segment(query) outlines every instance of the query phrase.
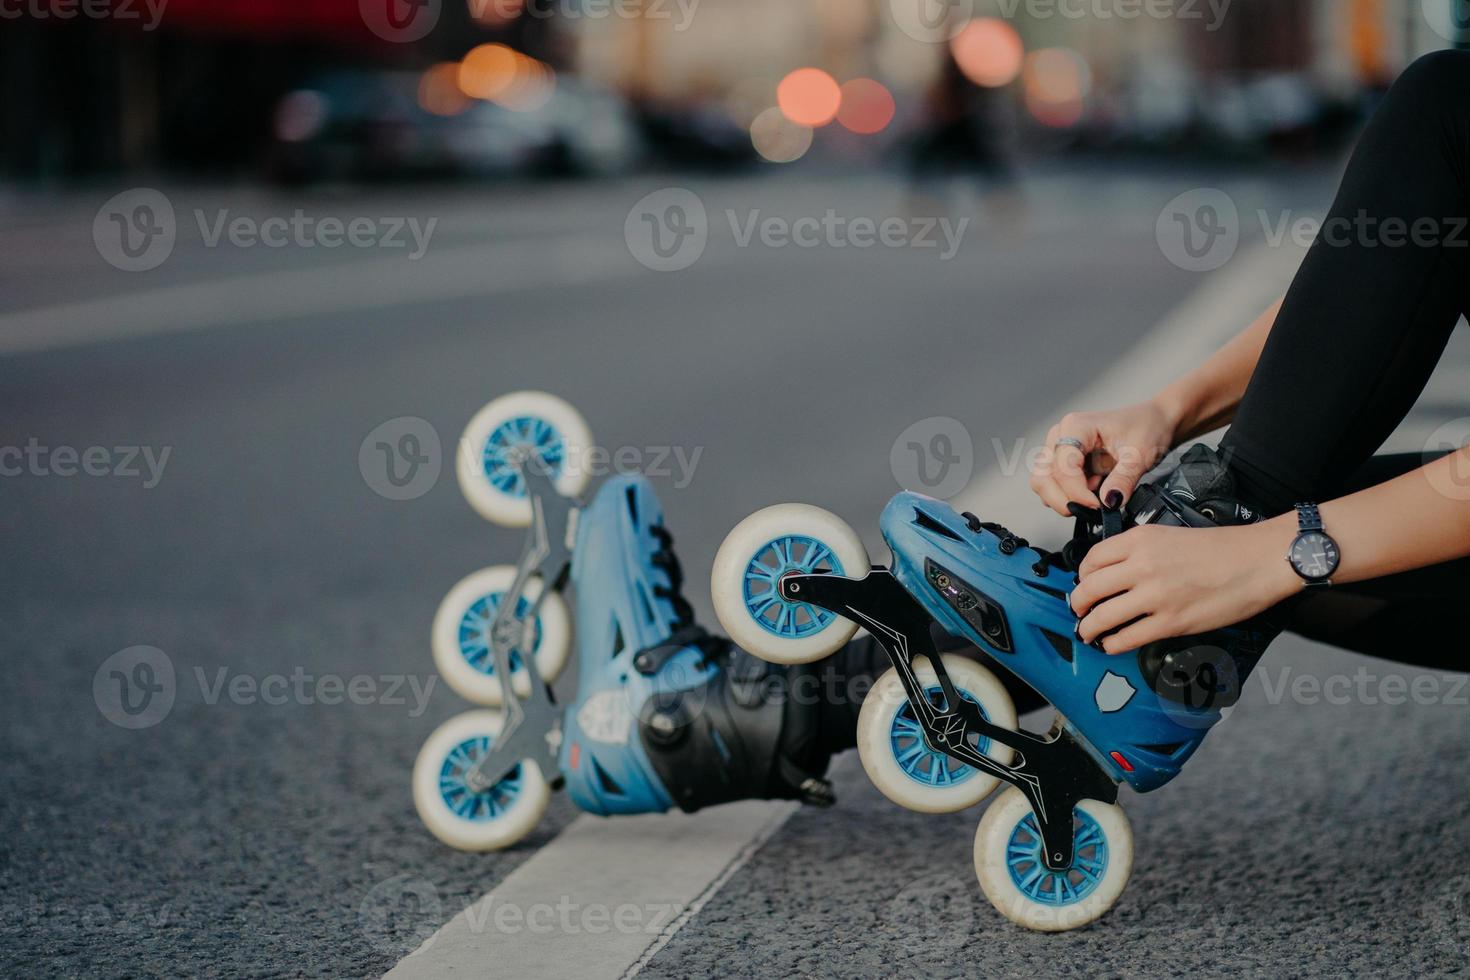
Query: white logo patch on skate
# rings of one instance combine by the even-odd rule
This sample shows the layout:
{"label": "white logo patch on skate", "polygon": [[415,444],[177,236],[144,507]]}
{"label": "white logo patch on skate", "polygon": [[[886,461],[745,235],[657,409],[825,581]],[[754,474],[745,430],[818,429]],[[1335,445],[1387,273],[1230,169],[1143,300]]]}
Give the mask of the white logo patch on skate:
{"label": "white logo patch on skate", "polygon": [[577,712],[577,723],[588,738],[605,744],[618,745],[627,744],[633,720],[631,711],[622,692],[618,690],[605,690],[597,693],[588,698]]}
{"label": "white logo patch on skate", "polygon": [[1119,711],[1129,703],[1136,692],[1132,684],[1123,677],[1108,671],[1095,691],[1095,702],[1102,713],[1111,713]]}

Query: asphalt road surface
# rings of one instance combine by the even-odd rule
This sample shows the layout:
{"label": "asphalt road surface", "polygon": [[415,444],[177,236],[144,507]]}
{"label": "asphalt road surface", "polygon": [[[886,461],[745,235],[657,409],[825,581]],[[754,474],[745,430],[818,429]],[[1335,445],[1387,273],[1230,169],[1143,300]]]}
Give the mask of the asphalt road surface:
{"label": "asphalt road surface", "polygon": [[[1038,174],[1018,205],[957,194],[945,214],[972,218],[949,257],[943,244],[852,247],[851,231],[819,231],[814,246],[743,232],[751,220],[935,214],[888,181],[643,179],[616,184],[281,195],[253,188],[166,188],[177,237],[162,265],[134,273],[114,268],[92,237],[99,207],[120,188],[0,201],[0,447],[13,447],[0,488],[0,657],[9,683],[0,715],[0,974],[50,975],[378,976],[550,841],[577,813],[562,795],[525,844],[493,856],[450,852],[418,824],[407,776],[423,737],[466,705],[436,681],[428,649],[428,623],[443,592],[470,569],[515,558],[519,536],[479,520],[458,494],[449,457],[463,422],[493,395],[540,387],[573,401],[625,464],[652,469],[705,619],[708,564],[725,531],[758,506],[799,499],[834,509],[876,545],[876,514],[897,486],[889,451],[907,426],[938,415],[961,419],[975,438],[970,464],[980,478],[1207,280],[1169,260],[1155,229],[1166,202],[1198,186],[1225,186],[1240,205],[1246,240],[1264,237],[1254,212],[1319,209],[1331,192],[1327,174],[1218,175],[1098,170]],[[796,813],[642,966],[643,976],[926,974],[937,976],[1450,973],[1470,964],[1465,695],[1446,680],[1427,704],[1386,704],[1381,675],[1415,673],[1286,642],[1238,712],[1176,783],[1151,797],[1125,796],[1140,847],[1132,884],[1110,919],[1078,934],[1041,938],[1006,925],[976,890],[968,851],[978,810],[941,818],[902,811],[879,798],[850,757],[841,764],[837,808]],[[283,245],[208,240],[222,210],[256,228],[300,210],[312,218],[438,220],[427,247]],[[708,244],[687,269],[652,272],[624,236],[630,208],[646,194],[674,184],[692,189],[707,212]],[[380,426],[397,435],[424,419],[441,449],[408,491],[394,488],[364,440]],[[173,670],[173,694],[130,715],[108,658],[144,645]],[[1344,703],[1292,692],[1296,677],[1352,676],[1361,666],[1378,677]],[[375,917],[375,896],[407,875],[429,887],[401,921]],[[128,655],[125,682],[161,685]]]}

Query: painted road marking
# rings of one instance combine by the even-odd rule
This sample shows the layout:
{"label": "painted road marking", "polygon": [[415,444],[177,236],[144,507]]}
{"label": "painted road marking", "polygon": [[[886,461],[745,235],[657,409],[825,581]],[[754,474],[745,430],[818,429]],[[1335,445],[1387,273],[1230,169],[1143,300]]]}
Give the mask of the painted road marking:
{"label": "painted road marking", "polygon": [[[634,977],[794,812],[793,805],[745,801],[692,815],[672,814],[617,818],[581,817],[508,876],[492,892],[460,913],[387,975],[395,980],[492,975],[528,980],[571,977]],[[1225,270],[1210,277],[1138,345],[1068,403],[1079,408],[1119,406],[1141,397],[1140,378],[1155,386],[1201,360],[1265,309],[1287,286],[1304,253],[1290,249],[1261,247],[1238,255]],[[1040,541],[1058,535],[1060,522],[1032,502],[1025,467],[1015,472],[990,471],[955,499],[955,505],[1004,517],[1005,524]],[[496,906],[545,909],[553,927],[544,931],[495,929]],[[624,916],[642,928],[593,932],[579,927],[582,910],[595,908],[610,921],[622,905],[644,909]],[[667,921],[654,924],[648,906],[667,906]],[[558,906],[569,907],[567,927],[562,924]]]}
{"label": "painted road marking", "polygon": [[104,341],[361,311],[376,311],[418,304],[494,295],[509,292],[589,284],[647,275],[619,240],[588,234],[572,234],[531,242],[520,241],[433,250],[421,260],[410,264],[400,256],[376,256],[335,265],[273,270],[219,279],[157,287],[129,293],[0,314],[0,355],[85,345]]}
{"label": "painted road marking", "polygon": [[456,976],[524,978],[618,978],[635,975],[795,811],[797,804],[749,801],[693,813],[654,814],[607,819],[584,814],[500,882],[490,894],[467,907],[386,975],[393,980],[430,980]]}

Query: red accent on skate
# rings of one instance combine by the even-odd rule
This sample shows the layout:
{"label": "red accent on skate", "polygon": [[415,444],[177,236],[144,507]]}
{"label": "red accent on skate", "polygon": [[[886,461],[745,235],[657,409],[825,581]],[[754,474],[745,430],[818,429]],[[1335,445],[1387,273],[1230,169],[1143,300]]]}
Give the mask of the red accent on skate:
{"label": "red accent on skate", "polygon": [[1112,759],[1122,767],[1125,771],[1130,773],[1134,771],[1134,767],[1117,751],[1110,752]]}
{"label": "red accent on skate", "polygon": [[574,770],[578,768],[580,753],[580,747],[579,743],[573,742],[569,754],[569,767]]}

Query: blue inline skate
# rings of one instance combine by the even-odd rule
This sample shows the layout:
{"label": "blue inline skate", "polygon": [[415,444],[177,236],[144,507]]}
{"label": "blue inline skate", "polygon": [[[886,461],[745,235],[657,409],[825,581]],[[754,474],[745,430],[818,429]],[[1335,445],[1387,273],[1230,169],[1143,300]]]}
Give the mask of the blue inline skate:
{"label": "blue inline skate", "polygon": [[[694,809],[735,799],[773,797],[828,804],[831,788],[821,777],[827,761],[814,747],[804,719],[770,694],[783,686],[785,671],[750,656],[695,626],[657,496],[642,476],[612,476],[584,507],[577,498],[588,485],[592,441],[585,421],[564,401],[540,392],[519,392],[494,400],[473,418],[461,443],[457,469],[461,486],[475,510],[496,523],[528,528],[520,563],[481,569],[454,586],[441,604],[432,627],[432,650],[440,674],[457,694],[486,707],[454,717],[429,736],[415,763],[412,792],[420,818],[440,840],[462,850],[492,850],[514,845],[536,826],[548,806],[551,789],[564,786],[578,807],[603,815]],[[552,687],[575,645],[579,671],[576,696],[569,706],[560,706]],[[571,590],[575,617],[563,595]]]}
{"label": "blue inline skate", "polygon": [[[1068,603],[1081,559],[1092,544],[1139,522],[1204,526],[1253,520],[1256,516],[1233,499],[1227,475],[1208,450],[1196,449],[1166,483],[1140,488],[1124,512],[1077,512],[1077,532],[1063,553],[1043,552],[1007,531],[919,494],[899,493],[882,512],[880,528],[893,554],[889,568],[871,567],[861,541],[839,518],[810,506],[782,505],[754,513],[730,533],[715,560],[712,587],[717,617],[736,643],[773,663],[804,663],[826,656],[845,644],[859,625],[879,640],[892,664],[863,702],[856,733],[860,757],[874,785],[899,805],[926,812],[952,812],[977,803],[1003,782],[1011,785],[985,812],[977,833],[973,855],[981,888],[1000,912],[1021,925],[1046,932],[1072,929],[1094,921],[1115,904],[1129,878],[1134,850],[1129,822],[1116,801],[1121,782],[1147,793],[1174,778],[1241,691],[1272,633],[1262,626],[1156,644],[1127,655],[1111,656],[1075,638],[1077,620]],[[930,629],[932,623],[973,643],[1054,706],[1057,718],[1045,735],[1019,730],[1010,696],[995,675],[972,660],[937,653]]]}

